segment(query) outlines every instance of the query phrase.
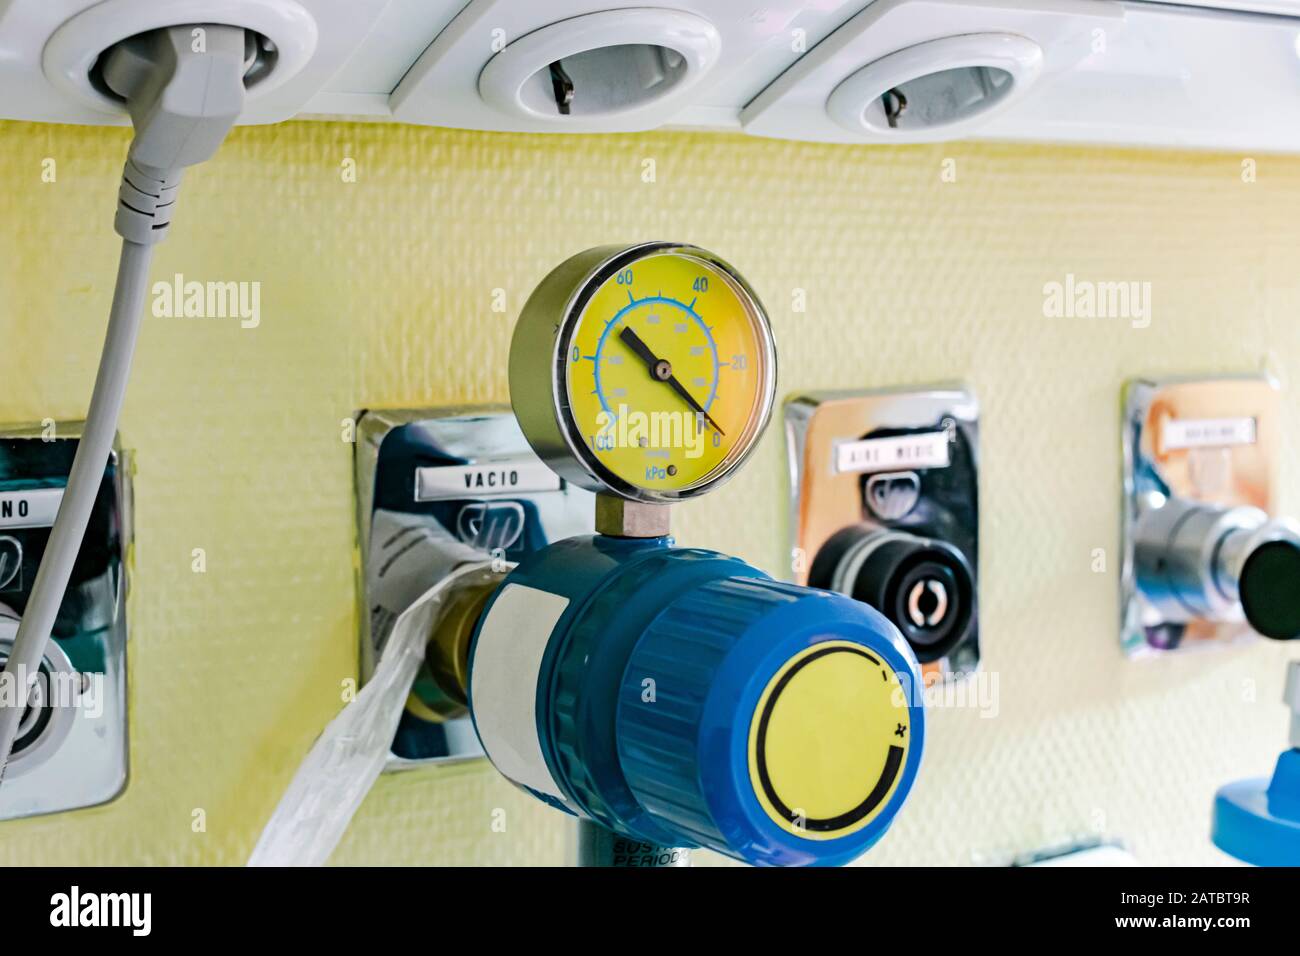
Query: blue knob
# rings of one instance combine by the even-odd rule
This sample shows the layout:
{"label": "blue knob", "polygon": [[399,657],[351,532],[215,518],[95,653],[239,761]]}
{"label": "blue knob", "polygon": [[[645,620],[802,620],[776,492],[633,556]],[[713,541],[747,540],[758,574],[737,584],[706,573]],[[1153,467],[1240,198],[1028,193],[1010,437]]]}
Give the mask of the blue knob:
{"label": "blue knob", "polygon": [[1213,842],[1222,850],[1246,862],[1260,866],[1300,866],[1300,749],[1290,749],[1280,754],[1273,777],[1235,781],[1219,789],[1215,797],[1212,833]]}
{"label": "blue knob", "polygon": [[470,657],[470,706],[484,749],[501,771],[548,802],[633,838],[656,844],[707,847],[749,863],[772,865],[841,864],[863,854],[889,827],[912,787],[924,744],[919,665],[897,629],[875,610],[841,595],[779,583],[739,560],[703,550],[674,548],[666,538],[648,542],[598,537],[562,541],[530,556],[499,588],[481,618]]}

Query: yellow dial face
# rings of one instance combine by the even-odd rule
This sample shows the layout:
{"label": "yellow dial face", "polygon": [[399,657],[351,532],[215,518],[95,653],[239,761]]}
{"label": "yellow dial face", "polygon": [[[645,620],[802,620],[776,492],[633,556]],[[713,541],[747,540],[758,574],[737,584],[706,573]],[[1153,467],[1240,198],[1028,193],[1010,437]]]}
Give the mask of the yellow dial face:
{"label": "yellow dial face", "polygon": [[731,275],[712,263],[681,251],[653,252],[625,264],[602,280],[586,303],[567,343],[565,380],[574,433],[606,471],[641,492],[669,497],[693,492],[728,470],[757,438],[772,397],[772,346],[767,322],[754,300]]}

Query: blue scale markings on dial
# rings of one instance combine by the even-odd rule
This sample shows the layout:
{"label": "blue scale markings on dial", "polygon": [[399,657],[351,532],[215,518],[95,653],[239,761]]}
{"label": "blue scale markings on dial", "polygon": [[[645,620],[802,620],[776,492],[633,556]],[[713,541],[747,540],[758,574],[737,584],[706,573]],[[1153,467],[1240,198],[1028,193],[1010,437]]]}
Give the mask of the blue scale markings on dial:
{"label": "blue scale markings on dial", "polygon": [[708,397],[701,405],[708,411],[716,397],[719,375],[720,363],[715,342],[708,327],[699,314],[694,311],[695,298],[688,304],[662,294],[636,299],[629,289],[629,303],[618,311],[607,323],[598,341],[595,355],[582,357],[593,362],[595,385],[595,391],[601,403],[602,408],[613,421],[616,417],[608,405],[600,380],[601,357],[607,340],[611,332],[628,313],[641,306],[658,303],[681,311],[694,320],[705,336],[712,355],[713,367],[712,380]]}

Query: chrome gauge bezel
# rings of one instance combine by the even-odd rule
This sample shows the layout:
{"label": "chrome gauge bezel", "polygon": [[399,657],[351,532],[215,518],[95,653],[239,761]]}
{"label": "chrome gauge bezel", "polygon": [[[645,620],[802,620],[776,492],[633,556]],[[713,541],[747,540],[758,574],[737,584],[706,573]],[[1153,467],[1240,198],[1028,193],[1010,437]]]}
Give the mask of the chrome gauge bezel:
{"label": "chrome gauge bezel", "polygon": [[[544,280],[524,307],[512,346],[511,365],[511,395],[523,432],[538,455],[563,477],[591,491],[610,493],[628,500],[664,504],[691,499],[721,486],[749,458],[768,424],[775,401],[777,371],[775,345],[767,313],[754,290],[730,264],[713,253],[694,245],[662,241],[590,250],[568,261]],[[649,489],[632,484],[607,468],[584,440],[570,403],[567,377],[570,345],[591,297],[616,273],[639,260],[666,254],[695,259],[724,276],[754,316],[763,390],[745,431],[719,465],[702,480],[686,488],[667,490]],[[553,331],[549,359],[545,370],[551,415],[549,422],[525,406],[542,398],[533,367],[542,372],[542,363],[514,350],[529,348],[529,335],[520,333],[539,323],[548,323]],[[559,290],[547,287],[550,282],[573,282],[556,316],[554,305]],[[591,263],[577,276],[564,275],[567,266],[585,259]]]}

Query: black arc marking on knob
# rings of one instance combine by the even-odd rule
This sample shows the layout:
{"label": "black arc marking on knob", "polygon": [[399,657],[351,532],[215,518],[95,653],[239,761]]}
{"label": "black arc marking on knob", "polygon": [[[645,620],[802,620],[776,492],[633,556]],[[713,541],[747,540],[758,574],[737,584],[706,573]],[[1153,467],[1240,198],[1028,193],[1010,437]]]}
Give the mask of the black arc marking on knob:
{"label": "black arc marking on knob", "polygon": [[[778,682],[770,694],[760,718],[756,746],[756,758],[758,774],[764,793],[778,814],[791,821],[797,816],[779,797],[769,775],[766,759],[766,735],[776,702],[793,677],[810,663],[834,653],[849,653],[861,656],[880,667],[880,660],[863,650],[841,647],[833,647],[812,653],[795,664]],[[889,792],[902,766],[905,753],[904,748],[891,744],[881,774],[867,797],[859,804],[845,813],[830,818],[809,818],[802,824],[805,829],[818,832],[832,832],[845,829],[860,821],[877,808]]]}

